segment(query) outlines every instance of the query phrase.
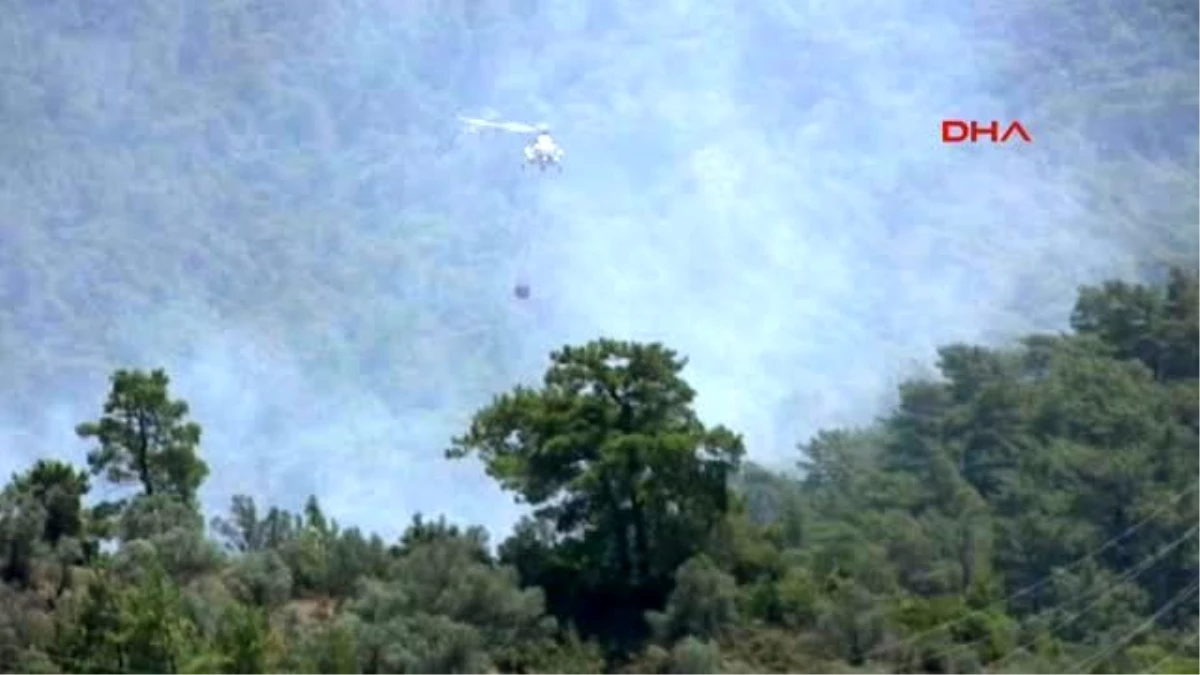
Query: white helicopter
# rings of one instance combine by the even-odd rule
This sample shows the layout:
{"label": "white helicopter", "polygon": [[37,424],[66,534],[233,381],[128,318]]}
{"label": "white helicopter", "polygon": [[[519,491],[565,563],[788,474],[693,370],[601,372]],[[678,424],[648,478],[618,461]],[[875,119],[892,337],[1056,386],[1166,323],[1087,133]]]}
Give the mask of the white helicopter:
{"label": "white helicopter", "polygon": [[468,133],[479,133],[486,129],[530,135],[531,139],[524,149],[524,161],[522,169],[528,166],[535,166],[544,172],[548,167],[553,167],[559,172],[563,171],[561,162],[566,152],[554,141],[546,124],[533,125],[517,122],[499,121],[459,116],[459,120],[465,123]]}

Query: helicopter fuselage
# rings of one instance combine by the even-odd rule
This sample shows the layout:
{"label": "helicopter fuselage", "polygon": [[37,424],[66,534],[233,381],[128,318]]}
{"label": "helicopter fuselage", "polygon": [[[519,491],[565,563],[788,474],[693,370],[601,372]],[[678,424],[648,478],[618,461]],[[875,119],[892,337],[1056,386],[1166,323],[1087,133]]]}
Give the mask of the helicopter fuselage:
{"label": "helicopter fuselage", "polygon": [[551,166],[561,171],[561,160],[564,154],[563,150],[559,148],[549,134],[541,133],[524,149],[525,165],[536,165],[542,171]]}

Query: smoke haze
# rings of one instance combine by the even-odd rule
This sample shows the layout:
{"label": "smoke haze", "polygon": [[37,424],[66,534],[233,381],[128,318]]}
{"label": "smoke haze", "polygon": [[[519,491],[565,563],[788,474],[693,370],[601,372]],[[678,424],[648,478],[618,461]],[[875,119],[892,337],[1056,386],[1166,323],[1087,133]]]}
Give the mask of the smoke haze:
{"label": "smoke haze", "polygon": [[[742,432],[756,461],[791,464],[801,441],[821,427],[866,422],[885,409],[897,382],[930,362],[935,346],[953,341],[997,342],[1026,331],[1062,329],[1077,285],[1110,277],[1139,278],[1172,261],[1193,265],[1197,245],[1197,7],[1182,3],[1037,2],[631,2],[309,0],[212,3],[195,0],[12,0],[0,25],[0,309],[0,470],[11,472],[46,454],[81,460],[86,448],[71,435],[75,423],[97,416],[112,368],[164,366],[205,431],[206,507],[221,510],[238,491],[293,508],[312,492],[341,520],[394,535],[417,510],[504,529],[519,512],[474,465],[443,460],[446,442],[490,396],[540,376],[550,349],[602,336],[661,341],[687,356],[703,419]],[[564,173],[538,175],[520,170],[521,135],[463,135],[458,114],[548,123],[567,152]],[[1032,145],[942,145],[942,118],[1020,120],[1035,138]],[[529,301],[512,297],[517,282],[532,286]]]}

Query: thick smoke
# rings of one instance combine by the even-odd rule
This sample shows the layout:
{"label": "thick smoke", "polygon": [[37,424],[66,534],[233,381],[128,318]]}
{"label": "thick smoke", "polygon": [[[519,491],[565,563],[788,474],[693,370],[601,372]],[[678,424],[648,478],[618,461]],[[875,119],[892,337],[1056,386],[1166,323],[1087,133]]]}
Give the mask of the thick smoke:
{"label": "thick smoke", "polygon": [[[11,4],[0,27],[0,215],[0,360],[6,373],[0,469],[13,471],[40,455],[83,457],[71,427],[97,413],[111,368],[165,366],[205,429],[211,510],[241,491],[291,507],[314,492],[344,521],[394,534],[417,509],[503,529],[519,512],[474,466],[447,463],[440,450],[489,396],[539,375],[549,349],[602,336],[662,341],[685,354],[704,418],[743,431],[756,460],[790,464],[797,444],[820,427],[866,422],[885,408],[896,383],[950,340],[997,342],[1027,330],[1062,328],[1076,285],[1111,276],[1136,277],[1183,250],[1189,265],[1196,249],[1196,7],[1062,0],[1044,3],[862,2],[409,2],[333,0],[266,2],[30,0]],[[519,136],[464,137],[454,117],[490,110],[528,122],[548,121],[569,154],[563,175],[522,174]],[[938,123],[945,117],[1023,121],[1034,144],[943,146]],[[513,298],[516,283],[530,285],[530,299]]]}

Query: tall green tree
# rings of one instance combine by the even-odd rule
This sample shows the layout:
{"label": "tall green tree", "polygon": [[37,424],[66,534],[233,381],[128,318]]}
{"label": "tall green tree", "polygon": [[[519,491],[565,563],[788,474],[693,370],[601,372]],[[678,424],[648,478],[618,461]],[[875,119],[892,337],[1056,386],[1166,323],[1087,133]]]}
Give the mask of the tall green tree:
{"label": "tall green tree", "polygon": [[[94,556],[98,550],[97,540],[88,531],[87,511],[82,500],[89,490],[88,473],[64,462],[42,459],[26,472],[16,475],[6,490],[7,504],[17,507],[15,511],[0,510],[0,531],[8,535],[0,538],[9,554],[9,563],[3,567],[5,574],[20,571],[29,572],[35,553],[47,554],[58,563],[58,594],[64,592],[73,582],[72,566]],[[17,522],[34,529],[23,532],[29,539],[24,541],[17,535],[21,531],[10,518],[18,514]],[[23,553],[28,557],[23,560],[11,556]]]}
{"label": "tall green tree", "polygon": [[192,504],[199,487],[208,473],[208,467],[198,454],[202,427],[188,419],[189,408],[186,402],[170,398],[168,377],[164,371],[118,370],[111,376],[111,388],[100,419],[77,425],[76,434],[83,439],[93,439],[97,445],[88,455],[87,460],[92,472],[118,484],[137,484],[145,495],[167,494]]}
{"label": "tall green tree", "polygon": [[32,582],[35,557],[42,551],[41,541],[45,520],[44,513],[29,495],[13,490],[11,486],[0,494],[0,581],[18,587],[25,587]]}
{"label": "tall green tree", "polygon": [[13,488],[32,497],[44,509],[45,519],[42,537],[50,546],[55,546],[65,538],[78,538],[84,536],[85,524],[83,498],[90,488],[87,474],[65,462],[41,459],[25,473],[13,477]]}
{"label": "tall green tree", "polygon": [[[728,479],[737,468],[744,451],[740,437],[723,427],[706,428],[693,410],[694,391],[680,375],[687,362],[660,344],[642,344],[603,339],[578,347],[566,347],[553,353],[541,389],[521,387],[498,397],[474,417],[467,433],[455,440],[447,455],[456,459],[474,453],[482,460],[490,476],[534,509],[532,518],[544,524],[556,568],[574,579],[572,592],[582,592],[594,611],[606,604],[635,611],[634,620],[649,606],[662,607],[676,568],[702,547],[711,529],[729,508]],[[588,595],[602,590],[602,597]]]}

